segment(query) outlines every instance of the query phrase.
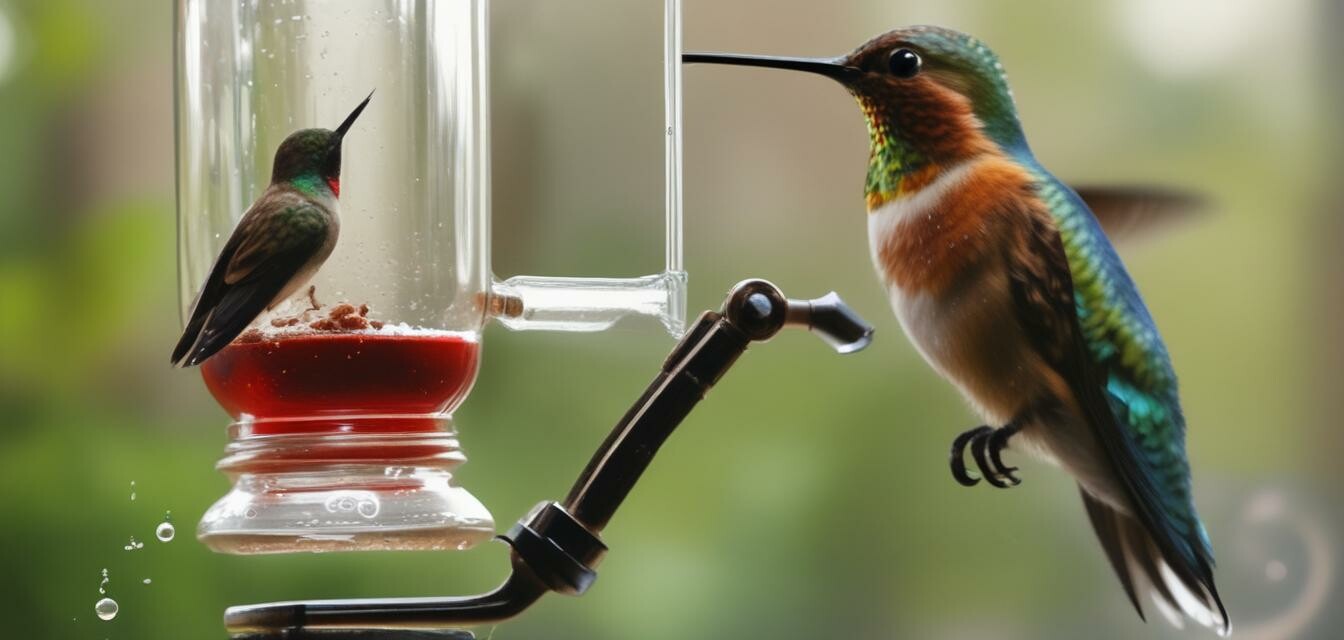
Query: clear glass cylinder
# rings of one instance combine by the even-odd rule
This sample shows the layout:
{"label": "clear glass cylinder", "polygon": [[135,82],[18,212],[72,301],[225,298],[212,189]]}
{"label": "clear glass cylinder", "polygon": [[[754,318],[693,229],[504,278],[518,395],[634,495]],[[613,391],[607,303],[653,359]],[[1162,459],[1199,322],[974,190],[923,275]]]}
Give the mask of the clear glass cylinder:
{"label": "clear glass cylinder", "polygon": [[493,535],[494,523],[483,505],[453,481],[453,470],[465,461],[450,416],[470,391],[479,365],[481,328],[492,316],[517,329],[601,330],[630,314],[656,317],[675,335],[682,330],[686,275],[681,270],[679,175],[679,2],[670,0],[668,18],[667,269],[638,278],[565,278],[520,276],[497,282],[490,269],[487,0],[178,0],[176,16],[179,276],[184,318],[241,216],[268,186],[275,149],[294,130],[314,127],[333,128],[372,90],[374,98],[344,138],[338,195],[339,237],[334,250],[301,293],[261,315],[239,338],[200,365],[206,386],[235,420],[221,468],[235,486],[204,515],[197,536],[214,550],[235,553],[377,549],[466,548]]}

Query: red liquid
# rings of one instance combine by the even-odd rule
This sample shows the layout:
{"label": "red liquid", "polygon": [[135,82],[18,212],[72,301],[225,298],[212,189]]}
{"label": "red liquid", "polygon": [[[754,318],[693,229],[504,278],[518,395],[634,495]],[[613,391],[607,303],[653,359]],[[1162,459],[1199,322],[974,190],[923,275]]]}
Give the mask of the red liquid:
{"label": "red liquid", "polygon": [[322,333],[281,336],[256,342],[234,342],[200,366],[206,385],[223,408],[236,419],[251,416],[250,433],[257,435],[308,433],[371,433],[439,430],[440,422],[432,415],[450,412],[462,401],[474,381],[478,366],[479,343],[460,334],[428,333],[401,335],[374,333]]}

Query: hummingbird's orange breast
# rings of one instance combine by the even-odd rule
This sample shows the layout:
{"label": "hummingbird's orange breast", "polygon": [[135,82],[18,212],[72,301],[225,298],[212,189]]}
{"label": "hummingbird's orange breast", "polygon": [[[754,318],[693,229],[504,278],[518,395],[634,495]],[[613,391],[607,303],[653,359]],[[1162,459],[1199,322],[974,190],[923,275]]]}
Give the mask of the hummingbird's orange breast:
{"label": "hummingbird's orange breast", "polygon": [[1022,410],[1022,404],[1061,385],[1034,350],[1021,326],[1009,276],[1032,216],[1048,215],[1034,193],[1033,178],[1015,163],[996,155],[982,155],[945,169],[919,191],[896,198],[869,213],[870,247],[876,269],[887,286],[896,315],[913,344],[936,371],[955,383],[988,421],[1004,422]]}
{"label": "hummingbird's orange breast", "polygon": [[1000,156],[982,156],[942,170],[922,186],[870,211],[870,239],[875,264],[885,280],[907,292],[936,294],[952,286],[957,279],[1003,248],[1001,244],[1014,236],[1003,228],[1036,209],[1031,176],[1014,162]]}

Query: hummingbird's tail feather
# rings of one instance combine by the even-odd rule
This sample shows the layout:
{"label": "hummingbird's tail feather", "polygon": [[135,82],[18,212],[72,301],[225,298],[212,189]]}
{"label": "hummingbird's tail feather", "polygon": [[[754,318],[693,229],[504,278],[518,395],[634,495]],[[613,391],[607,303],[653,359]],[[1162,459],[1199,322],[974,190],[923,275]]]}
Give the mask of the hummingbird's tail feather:
{"label": "hummingbird's tail feather", "polygon": [[1121,534],[1117,513],[1090,495],[1080,487],[1080,492],[1094,530],[1125,592],[1140,618],[1146,621],[1146,617],[1138,597],[1128,564],[1124,541]]}
{"label": "hummingbird's tail feather", "polygon": [[1146,620],[1141,603],[1142,596],[1148,596],[1165,619],[1177,628],[1183,628],[1186,616],[1224,636],[1231,633],[1231,624],[1211,577],[1211,568],[1205,566],[1203,571],[1195,571],[1179,558],[1169,558],[1161,551],[1161,547],[1139,520],[1110,506],[1082,489],[1081,495],[1094,529],[1116,574],[1140,617]]}
{"label": "hummingbird's tail feather", "polygon": [[206,315],[201,315],[192,317],[175,347],[172,353],[170,361],[174,366],[180,367],[185,366],[184,360],[186,355],[190,352],[193,346],[197,341],[200,335],[201,330],[205,324]]}
{"label": "hummingbird's tail feather", "polygon": [[221,350],[236,338],[261,314],[283,286],[284,281],[276,282],[263,278],[230,287],[218,303],[203,319],[203,326],[188,353],[181,361],[181,366],[196,366]]}

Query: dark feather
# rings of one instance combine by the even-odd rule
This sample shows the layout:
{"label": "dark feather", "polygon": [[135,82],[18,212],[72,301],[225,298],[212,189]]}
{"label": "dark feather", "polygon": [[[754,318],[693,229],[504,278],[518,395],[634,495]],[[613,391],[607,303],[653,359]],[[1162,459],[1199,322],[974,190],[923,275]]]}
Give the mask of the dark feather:
{"label": "dark feather", "polygon": [[1172,225],[1187,221],[1207,211],[1209,204],[1204,196],[1196,193],[1168,187],[1134,186],[1107,186],[1085,185],[1073,189],[1092,212],[1109,238],[1114,242],[1126,242],[1161,231]]}
{"label": "dark feather", "polygon": [[196,366],[224,348],[246,329],[265,309],[303,265],[306,261],[306,256],[290,256],[270,263],[268,269],[255,271],[246,279],[234,285],[229,286],[217,305],[208,313],[202,330],[188,358],[183,362],[183,366]]}
{"label": "dark feather", "polygon": [[240,334],[264,311],[323,246],[328,230],[326,213],[314,205],[292,193],[269,199],[265,196],[243,218],[218,258],[194,307],[186,328],[173,353],[173,362],[179,366],[195,366],[224,348]]}
{"label": "dark feather", "polygon": [[1147,620],[1137,595],[1126,557],[1125,545],[1117,521],[1117,514],[1111,509],[1089,494],[1080,487],[1080,493],[1093,528],[1110,562],[1128,597],[1141,619]]}
{"label": "dark feather", "polygon": [[[1177,530],[1178,522],[1167,516],[1160,488],[1154,484],[1155,475],[1115,411],[1120,408],[1107,391],[1106,372],[1092,360],[1078,318],[1070,267],[1059,235],[1045,212],[1028,212],[1021,242],[1015,244],[1018,251],[1008,257],[1012,287],[1021,324],[1026,329],[1037,350],[1064,379],[1122,484],[1144,537],[1152,542],[1163,561],[1190,592],[1211,607],[1216,607],[1224,622],[1228,619],[1213,584],[1212,563],[1202,545],[1193,544],[1194,532]],[[1108,537],[1114,541],[1117,521],[1098,528],[1098,535],[1119,574]],[[1126,586],[1127,592],[1133,590],[1132,579]],[[1181,521],[1186,528],[1199,525]],[[1127,517],[1117,512],[1113,518]],[[1162,582],[1159,574],[1154,587]],[[1142,547],[1143,541],[1132,543]]]}
{"label": "dark feather", "polygon": [[184,331],[174,349],[170,360],[174,365],[182,366],[185,357],[197,341],[210,313],[218,303],[228,287],[224,282],[224,275],[241,239],[241,234],[235,232],[226,243],[211,269],[210,274],[192,306],[190,317]]}

